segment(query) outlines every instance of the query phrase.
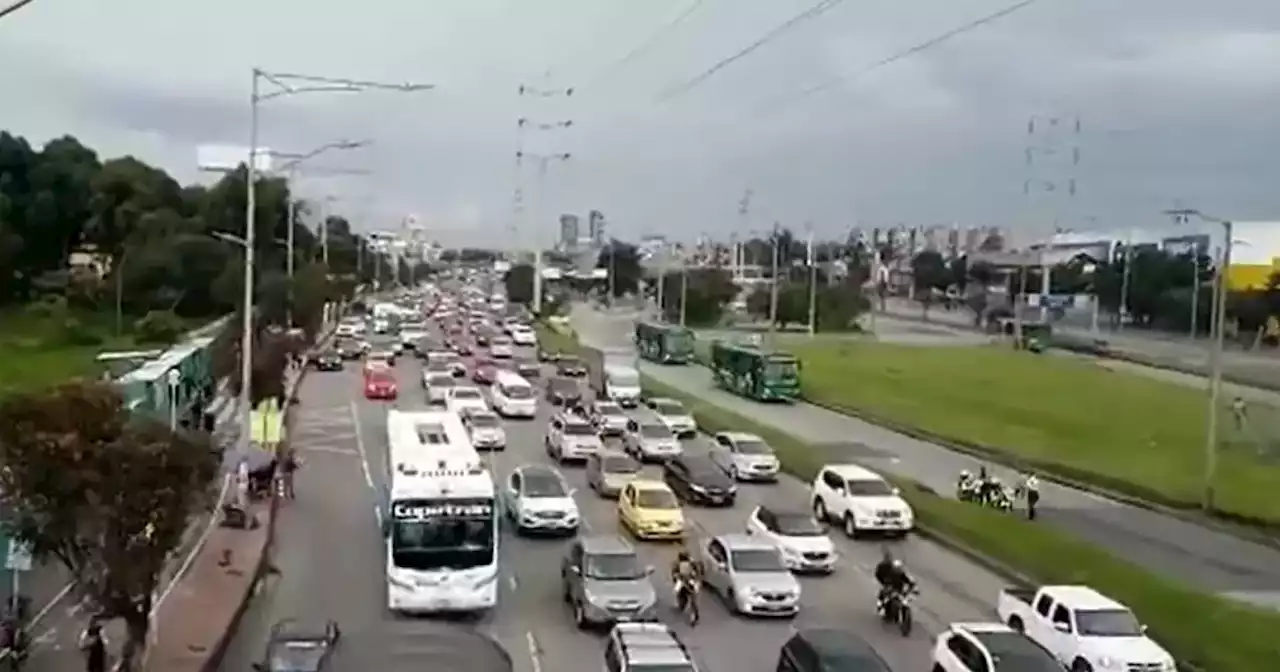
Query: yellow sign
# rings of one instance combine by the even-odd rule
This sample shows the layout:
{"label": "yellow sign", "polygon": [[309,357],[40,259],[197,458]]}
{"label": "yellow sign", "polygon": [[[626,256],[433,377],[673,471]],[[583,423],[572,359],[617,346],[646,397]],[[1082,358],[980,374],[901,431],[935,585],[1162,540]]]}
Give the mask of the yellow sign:
{"label": "yellow sign", "polygon": [[276,445],[282,442],[285,436],[284,415],[274,399],[263,400],[251,413],[251,440],[255,443],[265,446]]}

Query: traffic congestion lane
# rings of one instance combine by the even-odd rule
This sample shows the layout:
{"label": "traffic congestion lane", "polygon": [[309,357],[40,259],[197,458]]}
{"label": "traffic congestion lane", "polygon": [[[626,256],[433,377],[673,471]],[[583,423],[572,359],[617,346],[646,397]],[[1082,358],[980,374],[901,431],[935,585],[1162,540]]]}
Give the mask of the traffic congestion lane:
{"label": "traffic congestion lane", "polygon": [[[1280,602],[1280,551],[1147,509],[1118,502],[1046,481],[1042,486],[1039,523],[1058,527],[1135,563],[1203,589],[1261,602]],[[960,470],[976,470],[981,463],[972,457],[809,404],[777,405],[756,403],[713,388],[706,368],[696,366],[666,367],[643,363],[643,372],[666,384],[699,395],[716,404],[791,433],[834,453],[877,470],[912,478],[942,493],[952,493]],[[574,323],[583,341],[595,345],[615,346],[628,344],[631,320],[579,306],[574,315]],[[1019,475],[995,465],[986,465],[1010,483]]]}

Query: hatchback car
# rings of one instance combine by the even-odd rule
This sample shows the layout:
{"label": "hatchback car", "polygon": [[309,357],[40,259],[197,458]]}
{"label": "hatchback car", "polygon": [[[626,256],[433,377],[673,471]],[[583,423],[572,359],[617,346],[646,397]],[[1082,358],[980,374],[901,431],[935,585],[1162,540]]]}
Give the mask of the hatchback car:
{"label": "hatchback car", "polygon": [[589,487],[602,497],[608,499],[616,499],[625,485],[639,476],[641,469],[641,465],[624,452],[605,450],[589,456],[586,468],[586,479]]}
{"label": "hatchback car", "polygon": [[620,526],[638,538],[677,540],[683,537],[685,529],[685,521],[678,499],[663,482],[644,479],[635,479],[625,485],[618,498],[618,514]]}

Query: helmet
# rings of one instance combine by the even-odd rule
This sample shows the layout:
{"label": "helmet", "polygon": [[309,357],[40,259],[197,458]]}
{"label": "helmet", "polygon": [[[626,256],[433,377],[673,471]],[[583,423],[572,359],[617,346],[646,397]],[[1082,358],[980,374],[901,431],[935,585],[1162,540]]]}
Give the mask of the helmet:
{"label": "helmet", "polygon": [[969,470],[965,469],[967,470],[962,470],[960,473],[960,477],[964,478],[968,478],[972,476],[972,474]]}

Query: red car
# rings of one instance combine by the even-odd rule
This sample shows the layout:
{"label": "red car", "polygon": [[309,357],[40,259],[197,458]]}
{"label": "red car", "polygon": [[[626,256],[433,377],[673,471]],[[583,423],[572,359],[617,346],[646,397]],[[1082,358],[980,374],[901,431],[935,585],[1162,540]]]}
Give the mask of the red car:
{"label": "red car", "polygon": [[493,361],[486,359],[479,359],[474,362],[472,377],[473,382],[487,385],[492,384],[495,380],[499,369]]}
{"label": "red car", "polygon": [[394,375],[384,372],[375,370],[365,376],[365,398],[372,400],[379,399],[394,400],[398,397],[398,387]]}

